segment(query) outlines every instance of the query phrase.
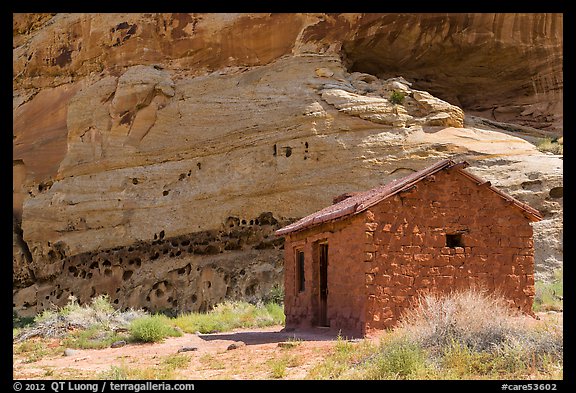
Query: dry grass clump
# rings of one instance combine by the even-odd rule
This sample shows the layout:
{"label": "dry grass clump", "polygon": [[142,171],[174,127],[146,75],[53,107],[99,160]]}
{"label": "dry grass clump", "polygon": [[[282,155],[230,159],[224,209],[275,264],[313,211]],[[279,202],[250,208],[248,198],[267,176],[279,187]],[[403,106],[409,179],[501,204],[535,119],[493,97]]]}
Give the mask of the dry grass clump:
{"label": "dry grass clump", "polygon": [[317,379],[512,379],[516,378],[561,379],[563,363],[563,337],[561,324],[553,322],[549,324],[539,323],[525,315],[521,315],[509,306],[506,300],[495,294],[479,290],[469,290],[441,296],[431,294],[421,297],[417,307],[406,312],[400,322],[398,327],[382,336],[378,346],[366,341],[361,344],[353,344],[345,341],[336,343],[335,350],[309,372],[308,378]]}
{"label": "dry grass clump", "polygon": [[143,311],[129,310],[122,312],[114,309],[110,303],[107,296],[99,296],[93,299],[91,303],[83,306],[79,305],[76,298],[72,297],[67,305],[57,311],[47,310],[35,317],[34,322],[31,326],[22,329],[14,337],[14,343],[22,342],[32,337],[55,338],[62,338],[68,336],[71,331],[79,329],[84,330],[88,330],[97,328],[102,330],[111,331],[120,328],[125,328],[129,326],[130,322],[146,315]]}
{"label": "dry grass clump", "polygon": [[507,337],[522,335],[525,331],[520,314],[508,306],[502,297],[478,290],[469,290],[464,292],[455,292],[443,297],[430,294],[420,298],[418,306],[404,314],[399,325],[406,333],[409,338],[427,348],[443,347],[455,341],[477,351],[489,350],[494,346],[500,345],[506,341]]}

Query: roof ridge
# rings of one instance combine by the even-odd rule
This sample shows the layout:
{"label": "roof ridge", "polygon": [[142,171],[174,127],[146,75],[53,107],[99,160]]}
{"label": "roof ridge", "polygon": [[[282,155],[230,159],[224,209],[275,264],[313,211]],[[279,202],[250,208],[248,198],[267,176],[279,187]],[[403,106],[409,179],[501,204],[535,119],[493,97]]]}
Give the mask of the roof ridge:
{"label": "roof ridge", "polygon": [[412,173],[401,178],[394,179],[387,183],[363,192],[359,192],[351,196],[311,214],[275,232],[279,236],[304,229],[328,221],[338,219],[359,213],[365,210],[387,198],[396,194],[412,186],[427,177],[443,169],[456,169],[463,175],[479,184],[484,183],[488,185],[489,189],[523,210],[530,215],[529,220],[538,221],[543,218],[537,210],[517,200],[511,196],[492,186],[487,182],[471,173],[464,170],[464,168],[469,166],[468,162],[464,161],[457,163],[451,159],[444,159],[432,165]]}

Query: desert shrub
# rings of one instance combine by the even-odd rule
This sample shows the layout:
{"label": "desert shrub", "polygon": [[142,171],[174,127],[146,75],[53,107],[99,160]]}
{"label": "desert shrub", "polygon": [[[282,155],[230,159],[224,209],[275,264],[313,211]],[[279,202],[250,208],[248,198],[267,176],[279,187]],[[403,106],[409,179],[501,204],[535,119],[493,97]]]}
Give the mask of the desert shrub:
{"label": "desert shrub", "polygon": [[544,152],[549,152],[553,154],[559,155],[563,155],[563,143],[559,143],[559,140],[555,138],[543,138],[536,144],[537,150]]}
{"label": "desert shrub", "polygon": [[130,324],[129,331],[133,340],[143,342],[159,342],[170,336],[174,337],[181,336],[182,333],[169,324],[169,320],[167,317],[160,315],[155,315],[151,316],[148,316],[136,319]]}
{"label": "desert shrub", "polygon": [[563,269],[559,269],[554,272],[554,278],[550,281],[536,281],[535,286],[534,311],[563,311]]}
{"label": "desert shrub", "polygon": [[391,94],[389,99],[391,103],[400,105],[404,102],[405,94],[405,93],[398,91],[393,91]]}
{"label": "desert shrub", "polygon": [[106,295],[102,295],[93,299],[90,304],[79,305],[76,298],[71,296],[67,305],[59,309],[53,309],[45,310],[34,318],[34,323],[26,327],[19,330],[18,334],[14,336],[14,341],[17,342],[25,340],[31,337],[53,337],[60,338],[68,336],[72,330],[85,330],[95,328],[105,331],[112,331],[118,328],[124,328],[128,326],[132,320],[146,315],[143,311],[131,310],[120,312],[114,309]]}
{"label": "desert shrub", "polygon": [[383,333],[377,346],[366,340],[359,343],[337,340],[334,349],[325,359],[310,370],[306,378],[314,379],[463,379],[494,378],[523,379],[529,377],[558,379],[562,375],[563,361],[563,336],[561,315],[544,323],[537,323],[528,316],[519,314],[509,306],[505,300],[497,295],[475,290],[456,292],[444,296],[428,295],[421,298],[418,306],[404,314],[397,328]]}
{"label": "desert shrub", "polygon": [[420,298],[418,306],[404,313],[399,326],[404,330],[407,337],[427,348],[445,348],[455,341],[476,350],[486,350],[504,342],[508,336],[517,334],[521,327],[519,323],[519,314],[509,307],[502,297],[479,290],[470,290],[461,292],[454,292],[445,296],[429,294]]}
{"label": "desert shrub", "polygon": [[281,305],[283,304],[284,300],[284,290],[283,285],[274,285],[268,293],[263,297],[262,301],[267,304],[268,303],[275,303]]}
{"label": "desert shrub", "polygon": [[426,363],[427,355],[423,349],[416,343],[405,340],[397,340],[381,345],[378,352],[368,360],[364,366],[365,370],[362,374],[363,379],[416,379],[417,376],[425,372],[426,368],[428,367]]}
{"label": "desert shrub", "polygon": [[174,324],[186,332],[193,333],[197,331],[202,333],[221,332],[243,327],[259,327],[270,326],[284,323],[285,318],[282,306],[273,302],[265,304],[260,303],[256,305],[241,301],[227,301],[217,305],[210,311],[206,313],[200,313],[196,312],[184,314],[178,317],[174,320]]}
{"label": "desert shrub", "polygon": [[98,326],[94,326],[85,330],[81,329],[72,332],[69,336],[65,338],[63,342],[66,347],[84,349],[100,349],[109,347],[114,342],[128,339],[127,335],[118,334],[113,331],[104,329]]}

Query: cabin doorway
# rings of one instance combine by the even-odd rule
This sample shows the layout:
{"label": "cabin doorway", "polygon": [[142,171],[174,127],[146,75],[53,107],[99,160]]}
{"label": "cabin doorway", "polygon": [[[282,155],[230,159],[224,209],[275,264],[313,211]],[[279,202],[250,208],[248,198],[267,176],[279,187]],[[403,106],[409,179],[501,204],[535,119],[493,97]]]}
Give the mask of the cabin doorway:
{"label": "cabin doorway", "polygon": [[318,325],[322,327],[329,327],[329,322],[327,316],[328,285],[328,243],[320,243],[318,252],[319,274],[319,304]]}

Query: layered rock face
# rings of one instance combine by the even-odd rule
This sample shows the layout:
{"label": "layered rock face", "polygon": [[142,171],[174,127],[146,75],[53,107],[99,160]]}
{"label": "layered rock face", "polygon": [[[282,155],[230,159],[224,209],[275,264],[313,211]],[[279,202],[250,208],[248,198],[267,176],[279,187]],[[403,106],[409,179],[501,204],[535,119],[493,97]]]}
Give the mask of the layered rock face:
{"label": "layered rock face", "polygon": [[[446,63],[446,70],[461,72],[426,85],[417,79],[419,59],[416,52],[405,73],[368,59],[384,57],[383,33],[397,31],[397,39],[387,41],[404,48],[413,17],[398,15],[215,14],[211,15],[117,14],[14,15],[14,283],[14,308],[32,314],[52,304],[65,304],[70,293],[83,301],[104,292],[120,307],[146,307],[151,310],[205,310],[223,299],[264,297],[282,278],[282,239],[275,239],[272,230],[330,204],[335,195],[368,189],[447,157],[469,160],[472,171],[543,212],[547,219],[535,225],[536,266],[543,275],[561,262],[562,158],[541,153],[525,140],[484,127],[468,127],[462,108],[484,113],[484,106],[534,108],[561,92],[561,15],[492,15],[493,20],[519,33],[516,41],[498,29],[485,31],[489,17],[420,15],[420,44],[450,48],[448,37],[460,37],[450,54],[482,44],[493,57],[514,47],[535,65],[494,79],[475,79],[472,57],[459,68]],[[561,132],[561,105],[541,109],[551,120],[512,111],[506,119]],[[529,91],[521,86],[551,74],[560,82]],[[480,97],[477,90],[489,88],[491,83],[506,93]],[[455,103],[451,98],[456,90],[465,95]],[[437,34],[431,34],[432,21],[438,22]],[[478,65],[489,59],[475,53]]]}

